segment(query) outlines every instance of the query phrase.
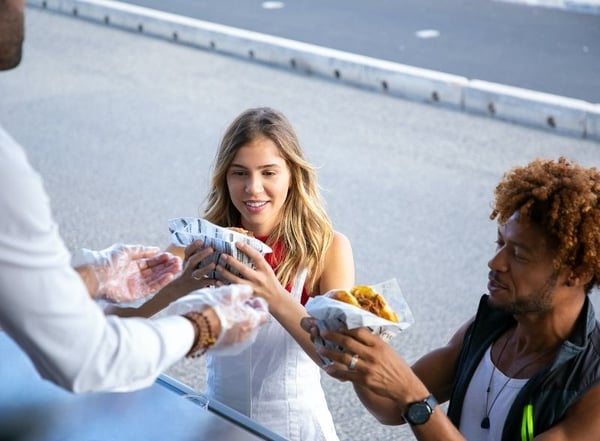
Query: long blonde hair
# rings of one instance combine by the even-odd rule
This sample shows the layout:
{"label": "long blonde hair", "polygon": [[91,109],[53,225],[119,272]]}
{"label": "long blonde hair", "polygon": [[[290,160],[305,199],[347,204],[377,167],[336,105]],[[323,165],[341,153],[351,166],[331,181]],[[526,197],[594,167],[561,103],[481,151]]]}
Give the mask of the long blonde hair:
{"label": "long blonde hair", "polygon": [[300,270],[307,269],[308,273],[306,285],[309,294],[315,294],[318,289],[317,282],[323,270],[326,251],[332,242],[334,233],[331,221],[324,208],[314,167],[305,159],[296,134],[290,123],[284,115],[273,109],[266,107],[248,109],[240,114],[228,127],[223,137],[214,161],[211,187],[206,200],[206,209],[203,217],[217,225],[226,226],[240,226],[241,215],[232,203],[227,184],[227,172],[238,150],[259,137],[265,137],[271,140],[278,148],[290,171],[291,181],[280,222],[266,240],[269,245],[281,239],[284,250],[284,257],[275,270],[279,281],[285,286],[292,282]]}

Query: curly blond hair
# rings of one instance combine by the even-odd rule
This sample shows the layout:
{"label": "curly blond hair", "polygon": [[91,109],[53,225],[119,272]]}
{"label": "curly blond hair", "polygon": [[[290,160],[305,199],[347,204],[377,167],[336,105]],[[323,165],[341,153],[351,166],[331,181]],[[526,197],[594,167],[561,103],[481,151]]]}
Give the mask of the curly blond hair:
{"label": "curly blond hair", "polygon": [[586,168],[561,156],[558,161],[537,159],[523,167],[515,167],[505,174],[495,191],[495,204],[489,219],[497,219],[502,225],[519,209],[520,218],[540,226],[557,246],[553,265],[557,270],[565,266],[582,276],[592,276],[590,282],[584,287],[587,294],[600,283],[600,172],[594,167]]}

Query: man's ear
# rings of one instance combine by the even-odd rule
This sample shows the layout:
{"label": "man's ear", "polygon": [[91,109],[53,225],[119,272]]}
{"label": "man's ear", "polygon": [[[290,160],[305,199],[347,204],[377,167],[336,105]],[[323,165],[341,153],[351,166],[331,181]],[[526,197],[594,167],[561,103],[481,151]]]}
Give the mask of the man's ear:
{"label": "man's ear", "polygon": [[586,272],[575,270],[573,270],[565,282],[566,287],[572,287],[585,286],[591,281],[593,276],[591,272]]}

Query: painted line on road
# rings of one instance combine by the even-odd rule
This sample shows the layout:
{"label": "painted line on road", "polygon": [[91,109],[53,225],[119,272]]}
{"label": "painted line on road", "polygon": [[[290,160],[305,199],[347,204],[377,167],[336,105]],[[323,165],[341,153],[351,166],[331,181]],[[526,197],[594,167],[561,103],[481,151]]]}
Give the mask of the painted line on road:
{"label": "painted line on road", "polygon": [[600,141],[600,104],[488,82],[378,59],[204,21],[110,0],[28,0],[27,5],[44,9],[206,50],[221,53],[324,78],[393,96],[450,108],[550,131],[563,135],[585,138]]}

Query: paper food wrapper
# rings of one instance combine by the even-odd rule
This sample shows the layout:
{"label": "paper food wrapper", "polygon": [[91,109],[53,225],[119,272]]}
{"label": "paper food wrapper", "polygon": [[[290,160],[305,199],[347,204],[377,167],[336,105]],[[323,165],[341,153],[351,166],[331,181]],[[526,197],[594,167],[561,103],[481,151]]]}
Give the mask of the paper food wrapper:
{"label": "paper food wrapper", "polygon": [[[224,253],[232,256],[250,268],[254,268],[254,264],[250,258],[236,248],[236,242],[242,242],[250,246],[259,252],[264,255],[272,252],[271,248],[261,241],[255,238],[227,228],[218,226],[202,218],[184,217],[169,220],[169,230],[171,234],[172,243],[177,246],[185,247],[197,240],[202,240],[205,247],[212,247],[216,252],[202,261],[198,266],[204,266],[212,262],[217,263],[220,255]],[[228,265],[225,268],[237,276],[240,274]],[[214,273],[208,276],[219,280],[218,274]]]}
{"label": "paper food wrapper", "polygon": [[[368,285],[384,297],[389,305],[397,314],[399,319],[397,323],[386,320],[360,308],[325,296],[319,296],[310,298],[306,305],[307,312],[317,320],[317,324],[320,330],[332,330],[337,331],[345,329],[353,329],[361,327],[368,327],[374,335],[378,335],[387,342],[414,323],[414,317],[403,295],[396,279],[393,279],[373,285]],[[323,345],[330,349],[343,352],[343,348],[321,338],[316,338],[314,344],[318,348]],[[329,359],[320,357],[326,366],[331,363]]]}

